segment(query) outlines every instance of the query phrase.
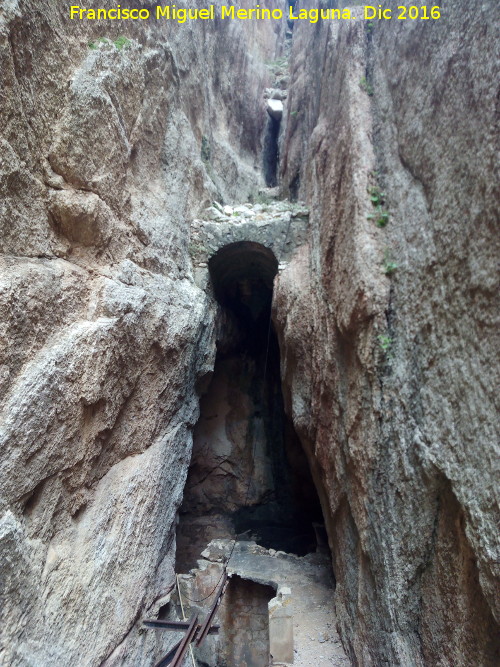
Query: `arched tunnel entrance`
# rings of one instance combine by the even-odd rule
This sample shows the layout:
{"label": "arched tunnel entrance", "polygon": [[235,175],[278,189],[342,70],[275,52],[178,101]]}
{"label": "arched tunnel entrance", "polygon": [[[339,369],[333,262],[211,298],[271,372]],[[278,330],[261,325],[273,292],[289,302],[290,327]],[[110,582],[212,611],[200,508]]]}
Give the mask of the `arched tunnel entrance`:
{"label": "arched tunnel entrance", "polygon": [[202,551],[213,538],[233,538],[253,540],[264,547],[302,556],[316,551],[318,528],[322,523],[322,512],[305,455],[291,423],[284,411],[280,375],[279,346],[270,318],[274,278],[278,269],[278,262],[272,251],[257,243],[245,241],[226,245],[209,260],[209,268],[215,296],[221,307],[218,320],[217,353],[213,374],[207,380],[200,403],[200,417],[194,432],[193,454],[180,513],[177,534],[177,572],[186,572],[195,565]]}

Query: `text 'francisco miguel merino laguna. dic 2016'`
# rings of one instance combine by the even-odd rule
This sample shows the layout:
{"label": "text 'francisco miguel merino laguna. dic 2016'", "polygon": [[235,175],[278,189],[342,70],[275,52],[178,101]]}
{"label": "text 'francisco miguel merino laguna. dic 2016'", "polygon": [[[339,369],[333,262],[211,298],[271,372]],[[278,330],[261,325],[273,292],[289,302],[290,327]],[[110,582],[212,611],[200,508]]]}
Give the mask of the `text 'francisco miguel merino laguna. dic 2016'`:
{"label": "text 'francisco miguel merino laguna. dic 2016'", "polygon": [[[244,9],[223,5],[219,7],[215,5],[210,5],[204,8],[178,7],[174,4],[162,6],[159,5],[152,9],[145,9],[127,8],[120,5],[113,9],[88,9],[75,5],[69,7],[70,18],[76,20],[146,20],[152,18],[158,20],[165,19],[182,23],[192,20],[214,20],[214,18],[244,20],[279,20],[283,18],[284,12],[278,8],[273,9],[263,8],[258,4],[253,8]],[[339,9],[295,9],[291,5],[288,9],[288,20],[306,20],[313,24],[321,20],[349,20],[359,18],[367,20],[392,18],[392,9],[385,8],[381,5],[374,6],[366,5],[355,9],[362,10],[360,14],[354,15],[349,8]],[[433,19],[440,18],[437,11],[439,7],[423,7],[409,9],[417,9],[418,16],[409,16],[409,18]],[[405,6],[397,9],[406,11]],[[398,15],[397,18],[406,18],[406,16]]]}
{"label": "text 'francisco miguel merino laguna. dic 2016'", "polygon": [[[146,20],[151,18],[172,20],[181,23],[190,20],[213,20],[217,17],[221,19],[254,20],[279,20],[283,18],[283,11],[277,8],[273,9],[263,8],[258,4],[253,8],[244,9],[223,5],[219,7],[213,5],[203,8],[181,8],[174,5],[157,6],[153,10],[145,9],[134,9],[123,7],[119,5],[114,9],[87,9],[80,6],[74,5],[69,8],[70,18],[82,20]],[[298,10],[295,15],[293,7],[289,7],[289,19],[294,20],[305,19],[315,23],[320,19],[351,19],[351,13],[349,9],[322,9]]]}

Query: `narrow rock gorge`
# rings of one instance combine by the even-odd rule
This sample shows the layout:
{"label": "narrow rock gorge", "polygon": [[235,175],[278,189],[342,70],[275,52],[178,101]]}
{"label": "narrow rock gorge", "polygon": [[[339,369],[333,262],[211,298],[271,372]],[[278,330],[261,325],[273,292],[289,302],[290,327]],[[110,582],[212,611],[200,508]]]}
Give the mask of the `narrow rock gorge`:
{"label": "narrow rock gorge", "polygon": [[[494,667],[500,663],[498,388],[499,120],[500,7],[497,1],[442,0],[439,19],[363,20],[363,7],[335,0],[296,0],[293,11],[350,8],[351,19],[287,20],[289,1],[261,0],[261,8],[282,9],[283,19],[222,19],[218,1],[214,20],[70,20],[69,4],[45,0],[0,0],[0,592],[0,664],[12,667],[155,665],[176,641],[174,635],[144,627],[144,618],[177,619],[193,608],[204,614],[224,569],[232,576],[218,618],[220,633],[195,653],[199,666],[267,667],[285,626],[295,628],[295,650],[285,664],[309,665]],[[155,12],[153,0],[133,0],[126,6]],[[93,7],[117,8],[112,0],[102,0]]]}

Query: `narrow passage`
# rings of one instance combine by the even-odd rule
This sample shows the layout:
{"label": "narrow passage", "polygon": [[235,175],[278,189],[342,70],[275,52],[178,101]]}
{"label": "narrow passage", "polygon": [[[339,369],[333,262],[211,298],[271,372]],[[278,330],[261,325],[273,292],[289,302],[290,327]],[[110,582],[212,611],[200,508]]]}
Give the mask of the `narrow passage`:
{"label": "narrow passage", "polygon": [[[228,244],[213,255],[209,263],[212,288],[219,304],[217,354],[214,371],[206,380],[200,404],[200,418],[194,432],[193,454],[179,517],[176,564],[185,606],[192,612],[205,613],[212,600],[203,600],[217,584],[226,563],[231,580],[218,614],[221,629],[218,637],[209,637],[203,649],[196,650],[198,664],[205,667],[266,667],[270,664],[319,665],[344,665],[348,663],[337,635],[333,611],[334,581],[320,503],[300,441],[284,411],[281,385],[278,341],[270,319],[273,283],[279,264],[272,251],[260,243],[243,241]],[[289,588],[291,597],[284,606],[292,615],[288,618],[291,652],[288,662],[269,661],[277,635],[268,604],[273,605]]]}

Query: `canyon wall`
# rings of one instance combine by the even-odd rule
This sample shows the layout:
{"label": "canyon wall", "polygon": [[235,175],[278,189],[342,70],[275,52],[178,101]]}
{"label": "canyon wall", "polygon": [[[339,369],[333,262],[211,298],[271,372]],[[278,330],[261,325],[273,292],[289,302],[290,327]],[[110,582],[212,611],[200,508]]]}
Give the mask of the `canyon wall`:
{"label": "canyon wall", "polygon": [[[1,494],[0,503],[0,663],[4,665],[80,665],[151,664],[163,649],[161,636],[141,629],[141,617],[158,609],[174,582],[175,520],[191,455],[192,429],[199,411],[196,380],[212,369],[215,353],[212,301],[194,284],[189,256],[189,221],[215,197],[221,201],[244,200],[261,187],[261,148],[266,119],[262,92],[270,82],[265,60],[273,60],[281,39],[270,23],[217,22],[216,29],[208,23],[138,22],[70,21],[68,4],[47,0],[9,0],[0,4],[2,98],[0,108],[0,248],[1,252],[0,325]],[[133,2],[134,7],[153,8],[156,2]],[[98,7],[115,7],[115,3],[104,1]]]}
{"label": "canyon wall", "polygon": [[498,313],[493,301],[498,284],[498,114],[499,8],[496,2],[472,3],[443,2],[440,21],[347,21],[295,24],[285,135],[282,140],[281,176],[285,193],[305,199],[312,212],[309,244],[278,278],[273,315],[279,331],[286,409],[307,452],[325,513],[337,582],[336,605],[339,629],[354,665],[495,665],[499,660],[498,439],[494,387],[499,384],[495,356]]}
{"label": "canyon wall", "polygon": [[[215,362],[215,303],[195,282],[190,259],[190,221],[215,198],[224,204],[254,197],[262,185],[262,152],[266,121],[263,92],[273,81],[267,62],[282,54],[285,24],[263,21],[202,23],[69,21],[67,5],[49,0],[4,0],[0,7],[0,265],[0,634],[0,665],[150,665],[165,648],[161,634],[141,629],[141,619],[163,607],[174,584],[175,524],[191,455],[192,431],[199,414],[199,394]],[[354,665],[492,665],[498,663],[498,556],[496,485],[494,340],[498,204],[497,66],[500,24],[496,0],[473,4],[460,0],[445,3],[439,21],[350,21],[299,22],[294,26],[289,90],[281,147],[280,178],[284,194],[306,200],[311,208],[309,239],[276,280],[274,319],[280,341],[285,407],[307,455],[325,516],[337,583],[336,606],[340,633]],[[154,8],[151,0],[134,0],[129,6]]]}

